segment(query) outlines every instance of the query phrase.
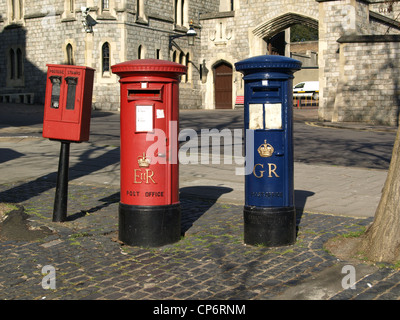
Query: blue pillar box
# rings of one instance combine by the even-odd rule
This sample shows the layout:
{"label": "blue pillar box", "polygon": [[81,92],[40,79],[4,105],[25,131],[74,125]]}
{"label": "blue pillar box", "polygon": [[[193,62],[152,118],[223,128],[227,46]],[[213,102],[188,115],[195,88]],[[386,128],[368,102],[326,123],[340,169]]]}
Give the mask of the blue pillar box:
{"label": "blue pillar box", "polygon": [[[293,158],[293,109],[293,73],[301,68],[301,62],[287,57],[271,55],[255,56],[235,63],[236,70],[243,74],[244,84],[244,124],[246,135],[252,135],[253,139],[246,138],[246,144],[253,143],[252,149],[246,145],[246,165],[251,164],[254,169],[246,171],[245,180],[244,233],[244,242],[251,245],[280,246],[293,244],[296,240],[296,213],[294,205]],[[250,154],[247,150],[253,150]]]}

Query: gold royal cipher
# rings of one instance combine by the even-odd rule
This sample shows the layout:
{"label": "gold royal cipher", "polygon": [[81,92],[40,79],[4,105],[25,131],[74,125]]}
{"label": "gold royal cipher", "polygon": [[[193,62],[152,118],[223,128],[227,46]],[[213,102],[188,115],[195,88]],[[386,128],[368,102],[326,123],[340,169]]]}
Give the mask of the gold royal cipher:
{"label": "gold royal cipher", "polygon": [[272,145],[267,143],[267,140],[264,140],[264,144],[261,144],[257,150],[261,157],[271,157],[274,151],[274,149]]}
{"label": "gold royal cipher", "polygon": [[143,156],[139,156],[138,159],[138,163],[139,167],[141,167],[146,168],[150,166],[150,162],[151,162],[149,158],[146,157],[145,153],[143,153]]}
{"label": "gold royal cipher", "polygon": [[[143,153],[143,156],[138,156],[138,161],[139,169],[134,169],[134,179],[133,183],[136,184],[142,184],[140,183],[151,184],[149,183],[157,184],[154,179],[154,171],[148,168],[149,167],[151,162],[150,158],[147,158],[145,153]],[[147,169],[140,169],[142,168],[146,168]]]}

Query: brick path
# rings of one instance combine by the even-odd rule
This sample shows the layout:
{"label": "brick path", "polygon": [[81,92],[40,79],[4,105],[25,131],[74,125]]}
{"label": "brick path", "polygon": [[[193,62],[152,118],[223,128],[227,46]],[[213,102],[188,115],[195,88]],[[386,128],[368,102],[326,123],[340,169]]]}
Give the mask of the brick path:
{"label": "brick path", "polygon": [[[292,246],[276,248],[255,247],[243,245],[242,216],[242,207],[186,196],[181,197],[182,211],[182,228],[185,233],[180,242],[159,248],[146,248],[123,246],[117,240],[117,212],[119,193],[116,187],[90,186],[70,184],[69,199],[69,221],[62,223],[50,222],[55,189],[53,182],[41,179],[31,182],[1,185],[0,194],[2,201],[22,203],[30,217],[31,226],[52,228],[53,234],[43,234],[39,239],[27,241],[3,239],[0,243],[0,261],[2,266],[0,274],[0,299],[174,299],[244,299],[274,299],[287,290],[308,281],[324,270],[338,264],[338,260],[323,249],[323,242],[338,234],[358,231],[371,222],[371,218],[362,219],[302,212],[298,213],[299,228],[297,242]],[[372,298],[396,299],[400,297],[399,285],[400,273],[392,268],[381,268],[358,282],[356,290],[342,290],[326,298],[333,299]],[[56,271],[56,289],[43,289],[41,285],[43,277],[41,270],[44,265],[52,265]],[[338,275],[339,280],[345,275]]]}

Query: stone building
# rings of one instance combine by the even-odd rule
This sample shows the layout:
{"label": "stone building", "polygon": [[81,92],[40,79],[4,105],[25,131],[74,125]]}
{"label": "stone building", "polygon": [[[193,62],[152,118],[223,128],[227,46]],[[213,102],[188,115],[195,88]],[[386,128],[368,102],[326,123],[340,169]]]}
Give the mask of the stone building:
{"label": "stone building", "polygon": [[[243,94],[242,75],[234,71],[234,62],[253,56],[276,52],[302,60],[304,68],[295,74],[296,80],[320,80],[320,97],[319,118],[326,121],[362,121],[375,123],[398,124],[399,118],[400,28],[396,18],[400,11],[400,5],[396,3],[390,9],[383,0],[306,0],[301,2],[292,0],[78,0],[0,0],[0,101],[13,100],[43,102],[45,78],[48,63],[68,63],[96,68],[93,102],[95,108],[106,110],[117,110],[119,106],[119,86],[117,77],[110,72],[110,66],[124,61],[142,58],[150,58],[172,60],[188,66],[188,74],[182,77],[180,87],[180,108],[200,108],[204,109],[235,108],[235,98]],[[298,24],[318,30],[318,46],[314,43],[290,44],[290,28]],[[81,6],[90,8],[89,15],[96,23],[90,33],[83,30]],[[194,46],[189,46],[185,36],[191,20],[197,34]],[[183,37],[170,41],[172,35],[183,35]]]}
{"label": "stone building", "polygon": [[[198,108],[202,106],[200,91],[200,77],[198,61],[200,61],[200,37],[195,38],[195,46],[191,47],[183,37],[170,42],[170,35],[185,35],[189,27],[190,19],[194,19],[194,28],[199,33],[199,13],[207,10],[218,11],[220,0],[161,0],[155,1],[141,0],[0,0],[0,101],[34,101],[38,103],[44,103],[45,81],[47,69],[46,64],[71,64],[87,66],[96,69],[93,98],[93,106],[98,109],[109,110],[117,110],[119,106],[119,85],[117,76],[111,73],[110,66],[124,61],[147,58],[173,60],[188,66],[188,74],[181,79],[182,108]],[[84,17],[82,7],[88,8],[89,19],[96,24],[91,29],[85,30],[82,22]]]}
{"label": "stone building", "polygon": [[394,20],[399,14],[399,3],[395,3],[392,12],[387,12],[388,5],[382,1],[347,0],[335,1],[318,0],[320,25],[319,30],[319,64],[320,100],[319,117],[324,120],[333,122],[358,121],[380,124],[399,125],[400,99],[399,81],[400,71],[400,31],[399,22]]}

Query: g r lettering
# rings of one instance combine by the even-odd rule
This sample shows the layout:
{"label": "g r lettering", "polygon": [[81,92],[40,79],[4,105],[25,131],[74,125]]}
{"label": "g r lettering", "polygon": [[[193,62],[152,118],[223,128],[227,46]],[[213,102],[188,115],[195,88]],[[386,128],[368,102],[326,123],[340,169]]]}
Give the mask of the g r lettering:
{"label": "g r lettering", "polygon": [[[262,164],[255,164],[255,165],[253,169],[253,173],[256,178],[263,178],[265,170],[261,170],[259,169],[264,169],[264,165]],[[277,168],[276,164],[272,163],[268,163],[268,178],[272,178],[273,176],[277,178],[279,178],[279,176],[276,172]],[[256,167],[261,167],[259,168]]]}
{"label": "g r lettering", "polygon": [[262,178],[264,174],[265,170],[260,170],[259,169],[259,173],[258,176],[256,170],[257,166],[259,166],[263,169],[264,167],[264,165],[262,164],[256,164],[253,169],[253,173],[256,178]]}
{"label": "g r lettering", "polygon": [[275,172],[277,168],[276,164],[270,163],[268,163],[269,174],[268,177],[271,178],[273,173],[275,177],[279,178],[279,177],[276,172]]}

